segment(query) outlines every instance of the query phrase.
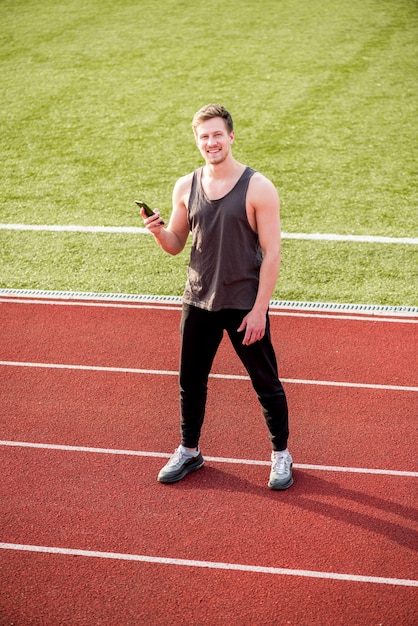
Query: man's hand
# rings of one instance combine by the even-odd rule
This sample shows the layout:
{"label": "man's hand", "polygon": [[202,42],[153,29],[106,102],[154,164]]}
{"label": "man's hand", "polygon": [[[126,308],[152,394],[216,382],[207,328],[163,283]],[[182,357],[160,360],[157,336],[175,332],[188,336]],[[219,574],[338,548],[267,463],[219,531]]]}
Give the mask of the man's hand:
{"label": "man's hand", "polygon": [[145,212],[145,211],[142,207],[140,210],[141,217],[143,218],[145,227],[153,234],[156,234],[160,232],[165,223],[161,218],[159,210],[157,209],[154,210],[154,215],[148,217]]}
{"label": "man's hand", "polygon": [[245,333],[243,341],[243,345],[250,345],[260,340],[264,337],[266,325],[266,316],[265,312],[257,311],[253,309],[244,317],[240,326],[237,331],[242,333],[245,329]]}

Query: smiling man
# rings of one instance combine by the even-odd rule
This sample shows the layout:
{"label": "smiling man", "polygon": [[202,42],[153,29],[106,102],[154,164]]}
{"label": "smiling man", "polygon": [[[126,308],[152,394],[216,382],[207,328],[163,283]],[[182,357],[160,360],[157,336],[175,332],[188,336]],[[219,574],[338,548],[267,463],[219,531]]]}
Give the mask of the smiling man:
{"label": "smiling man", "polygon": [[[183,300],[180,371],[181,443],[157,477],[160,482],[171,483],[202,467],[205,462],[198,446],[205,413],[208,378],[216,353],[225,330],[237,354],[247,370],[260,403],[270,436],[272,465],[268,485],[271,489],[285,490],[293,484],[291,456],[287,449],[288,430],[288,409],[284,389],[278,377],[277,363],[271,340],[268,307],[278,276],[280,264],[280,232],[279,197],[273,183],[260,173],[238,162],[233,156],[234,129],[231,114],[220,104],[208,104],[195,114],[192,125],[197,146],[205,162],[203,166],[178,180],[174,187],[172,213],[167,227],[161,222],[158,209],[154,216],[148,217],[142,212],[144,223],[163,250],[174,256],[183,250],[190,232],[192,236],[192,245],[186,285]],[[237,432],[240,437],[240,416],[236,415]]]}

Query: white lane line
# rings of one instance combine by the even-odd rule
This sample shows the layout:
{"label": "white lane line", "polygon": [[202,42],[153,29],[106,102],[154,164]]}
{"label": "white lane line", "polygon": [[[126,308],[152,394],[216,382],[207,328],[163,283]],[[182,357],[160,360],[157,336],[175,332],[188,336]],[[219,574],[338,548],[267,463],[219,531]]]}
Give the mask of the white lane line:
{"label": "white lane line", "polygon": [[133,309],[143,309],[166,310],[170,311],[177,310],[181,311],[181,305],[146,304],[136,304],[118,303],[98,302],[80,301],[38,300],[34,299],[6,298],[0,296],[0,303],[7,302],[5,303],[28,304],[62,306],[78,306],[89,307],[110,308]]}
{"label": "white lane line", "polygon": [[418,392],[418,387],[412,386],[383,385],[379,384],[359,383],[332,381],[309,380],[303,379],[280,379],[288,384],[318,385],[323,386],[332,386],[341,387],[360,388],[375,389],[395,391],[403,391]]}
{"label": "white lane line", "polygon": [[304,577],[376,584],[381,584],[397,586],[414,587],[418,586],[417,580],[347,574],[311,570],[271,567],[233,563],[183,559],[121,553],[96,551],[33,545],[6,543],[0,543],[0,549],[51,554],[56,554],[68,556],[76,556],[107,559],[185,567],[193,567],[274,575]]}
{"label": "white lane line", "polygon": [[[97,233],[124,234],[144,234],[149,235],[150,233],[145,227],[121,226],[64,225],[40,225],[24,224],[2,223],[0,229],[5,230],[61,232]],[[418,238],[404,237],[396,237],[365,235],[359,235],[324,233],[291,233],[281,232],[281,238],[287,239],[325,241],[392,244],[418,245]]]}
{"label": "white lane line", "polygon": [[66,369],[70,370],[91,371],[105,372],[126,373],[141,374],[179,376],[177,371],[163,370],[152,370],[136,368],[124,368],[100,366],[74,365],[70,364],[41,363],[33,362],[4,361],[0,361],[0,366],[24,367],[35,368]]}
{"label": "white lane line", "polygon": [[[63,451],[88,453],[132,456],[154,458],[168,458],[172,455],[168,453],[119,449],[97,448],[93,447],[79,446],[16,441],[0,440],[0,446]],[[293,467],[297,469],[304,469],[316,471],[321,471],[347,473],[356,473],[377,475],[418,478],[418,472],[394,470],[356,467],[330,466],[307,464],[300,464],[294,463]],[[270,461],[247,459],[205,456],[205,460],[210,462],[232,464],[260,466],[270,466]]]}
{"label": "white lane line", "polygon": [[[0,303],[8,303],[34,305],[67,306],[130,309],[147,309],[175,311],[182,311],[181,298],[176,296],[153,296],[139,295],[125,296],[126,300],[123,300],[124,294],[112,294],[77,292],[52,292],[48,295],[56,299],[48,299],[47,292],[0,289]],[[418,324],[418,307],[395,307],[375,305],[355,305],[308,303],[271,300],[269,316],[277,316],[345,320]],[[20,291],[26,291],[19,297],[10,295]]]}
{"label": "white lane line", "polygon": [[418,324],[418,319],[412,319],[395,317],[381,317],[376,315],[372,316],[362,315],[355,315],[344,313],[345,314],[317,313],[304,313],[292,311],[276,311],[270,308],[269,316],[288,317],[314,318],[317,319],[329,319],[345,321],[347,320],[354,321],[360,321],[364,322],[368,321],[375,322]]}
{"label": "white lane line", "polygon": [[[101,366],[47,363],[12,361],[0,361],[0,366],[56,369],[121,373],[127,373],[151,375],[159,375],[178,376],[178,371],[166,370],[155,370],[136,368],[125,368]],[[302,379],[293,379],[281,378],[282,382],[289,384],[314,385],[371,389],[380,390],[399,391],[418,392],[418,387],[413,386],[387,385],[368,383],[361,383],[338,381],[329,381]],[[210,373],[210,378],[229,380],[250,380],[249,376],[244,375],[220,374]]]}

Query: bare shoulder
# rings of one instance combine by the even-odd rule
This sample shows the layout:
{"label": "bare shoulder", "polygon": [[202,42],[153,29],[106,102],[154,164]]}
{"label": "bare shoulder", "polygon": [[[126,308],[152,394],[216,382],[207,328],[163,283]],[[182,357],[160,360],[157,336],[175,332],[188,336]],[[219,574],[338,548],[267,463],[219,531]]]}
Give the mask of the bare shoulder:
{"label": "bare shoulder", "polygon": [[264,225],[274,233],[280,226],[280,203],[278,191],[272,181],[259,172],[255,172],[251,178],[248,186],[246,207],[248,220],[252,228],[259,234]]}
{"label": "bare shoulder", "polygon": [[278,191],[272,181],[260,172],[256,171],[251,178],[248,190],[250,202],[256,206],[258,205],[257,199],[261,200],[262,204],[268,200],[271,202],[278,202],[279,196]]}
{"label": "bare shoulder", "polygon": [[172,211],[167,229],[166,230],[175,234],[180,242],[180,249],[183,249],[190,229],[188,221],[187,212],[188,204],[191,188],[193,173],[190,173],[178,179],[174,186],[172,196]]}
{"label": "bare shoulder", "polygon": [[193,176],[193,172],[192,172],[184,176],[183,176],[176,181],[173,192],[173,196],[179,201],[183,201],[183,202],[187,207],[187,201],[190,194]]}

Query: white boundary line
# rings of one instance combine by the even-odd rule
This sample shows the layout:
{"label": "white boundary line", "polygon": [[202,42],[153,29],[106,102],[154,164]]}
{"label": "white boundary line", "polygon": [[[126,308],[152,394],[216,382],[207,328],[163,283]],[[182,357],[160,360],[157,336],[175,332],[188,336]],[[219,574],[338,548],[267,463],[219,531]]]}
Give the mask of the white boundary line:
{"label": "white boundary line", "polygon": [[[72,370],[138,374],[147,375],[178,376],[180,372],[173,370],[155,370],[136,368],[127,368],[104,366],[98,366],[65,364],[32,362],[8,361],[0,360],[0,366],[11,367],[19,367]],[[293,384],[328,386],[372,389],[390,391],[397,391],[418,392],[418,387],[412,386],[388,385],[365,383],[361,383],[338,381],[329,381],[302,379],[293,379],[281,378],[282,382]],[[245,375],[223,374],[210,373],[209,378],[228,380],[250,380],[249,376]]]}
{"label": "white boundary line", "polygon": [[[103,454],[152,458],[169,458],[171,454],[159,452],[100,448],[81,446],[16,441],[0,440],[0,446],[50,450],[99,454]],[[418,472],[370,468],[316,465],[312,464],[298,464],[294,463],[293,468],[298,469],[332,472],[347,473],[354,473],[402,477],[414,478],[418,478]],[[206,461],[217,463],[260,466],[271,466],[271,461],[235,458],[205,456],[204,457]]]}
{"label": "white boundary line", "polygon": [[[60,232],[97,233],[120,234],[133,234],[148,235],[151,233],[144,227],[119,226],[50,225],[10,224],[4,222],[0,227],[1,230],[6,230]],[[369,235],[348,235],[321,233],[290,233],[282,232],[280,236],[284,239],[309,240],[341,242],[350,242],[392,244],[418,245],[418,238],[404,237],[373,236]]]}
{"label": "white boundary line", "polygon": [[54,547],[7,543],[0,543],[0,549],[63,555],[68,556],[76,556],[117,560],[175,566],[204,568],[222,570],[246,572],[284,576],[292,576],[366,583],[411,587],[418,587],[418,580],[368,576],[309,570],[281,568],[232,563],[194,560],[121,553],[96,551]]}
{"label": "white boundary line", "polygon": [[[43,300],[19,298],[13,298],[3,297],[0,291],[0,303],[28,304],[62,306],[78,306],[89,307],[112,308],[132,309],[175,310],[181,310],[181,305],[174,304],[170,305],[158,304],[144,304],[140,303],[136,304],[105,302],[77,301],[53,300]],[[395,315],[414,315],[411,311],[408,313],[393,313],[393,317],[369,316],[365,314],[359,315],[349,315],[345,313],[334,314],[328,313],[285,311],[278,311],[270,308],[270,316],[313,318],[342,320],[383,322],[395,323],[418,324],[418,319],[406,317],[395,317]],[[415,314],[418,318],[418,308]]]}
{"label": "white boundary line", "polygon": [[[168,305],[172,308],[181,308],[183,297],[175,296],[140,294],[102,293],[22,289],[0,288],[0,302],[30,303],[37,304],[56,304],[80,306],[111,306],[132,308],[132,303],[141,304],[148,304],[150,308],[162,308],[162,304]],[[270,313],[277,315],[301,315],[295,311],[302,311],[304,316],[312,317],[311,313],[306,316],[306,312],[319,313],[334,313],[333,319],[349,319],[343,315],[356,313],[357,317],[348,318],[364,320],[366,315],[371,319],[378,321],[394,321],[382,318],[383,315],[400,318],[409,317],[418,317],[418,307],[410,306],[402,306],[338,303],[311,302],[270,300]],[[332,317],[327,314],[323,317]]]}

